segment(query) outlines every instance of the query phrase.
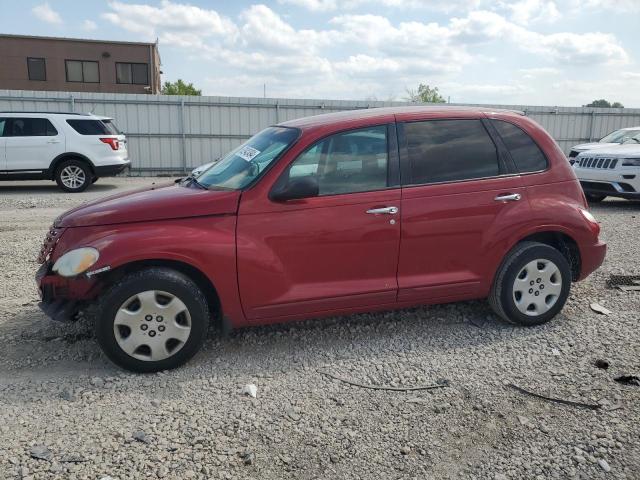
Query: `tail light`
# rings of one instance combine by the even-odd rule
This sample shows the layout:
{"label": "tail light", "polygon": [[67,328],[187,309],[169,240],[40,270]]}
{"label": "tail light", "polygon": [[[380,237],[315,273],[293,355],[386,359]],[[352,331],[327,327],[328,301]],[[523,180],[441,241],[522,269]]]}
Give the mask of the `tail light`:
{"label": "tail light", "polygon": [[119,143],[118,139],[114,138],[100,138],[100,141],[111,146],[112,150],[114,150],[114,151],[119,149]]}

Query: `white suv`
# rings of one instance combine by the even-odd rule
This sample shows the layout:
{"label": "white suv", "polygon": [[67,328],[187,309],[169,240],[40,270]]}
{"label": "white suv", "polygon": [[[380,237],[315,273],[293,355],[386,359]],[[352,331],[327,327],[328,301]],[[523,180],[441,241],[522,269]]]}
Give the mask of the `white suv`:
{"label": "white suv", "polygon": [[583,152],[576,157],[573,167],[588,200],[592,202],[598,202],[609,196],[631,199],[640,199],[640,138],[639,143],[618,145],[613,147],[605,148]]}
{"label": "white suv", "polygon": [[127,152],[126,137],[117,130],[111,118],[85,114],[40,112],[0,112],[0,180],[27,180],[44,179],[55,180],[61,189],[70,192],[79,192],[84,190],[100,177],[118,174],[130,165]]}
{"label": "white suv", "polygon": [[619,129],[608,134],[596,142],[586,143],[573,146],[568,156],[572,165],[576,156],[585,151],[612,147],[632,141],[633,138],[640,138],[640,126],[636,127],[630,127]]}

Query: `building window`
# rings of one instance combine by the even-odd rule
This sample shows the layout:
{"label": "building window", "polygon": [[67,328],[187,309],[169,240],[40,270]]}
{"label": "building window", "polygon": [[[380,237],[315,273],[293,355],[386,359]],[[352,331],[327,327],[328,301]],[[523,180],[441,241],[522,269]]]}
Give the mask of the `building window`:
{"label": "building window", "polygon": [[66,60],[65,59],[66,78],[67,82],[99,83],[99,67],[97,61]]}
{"label": "building window", "polygon": [[28,57],[27,60],[28,72],[29,80],[42,81],[46,81],[46,66],[44,58],[36,58]]}
{"label": "building window", "polygon": [[128,84],[147,85],[149,84],[148,77],[148,64],[142,63],[126,63],[116,62],[116,82],[120,84]]}

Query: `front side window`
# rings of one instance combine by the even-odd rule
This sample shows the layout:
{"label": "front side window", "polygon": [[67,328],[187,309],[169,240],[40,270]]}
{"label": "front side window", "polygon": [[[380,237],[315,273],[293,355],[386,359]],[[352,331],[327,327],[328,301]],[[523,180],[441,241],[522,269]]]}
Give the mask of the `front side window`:
{"label": "front side window", "polygon": [[225,156],[198,177],[197,182],[206,188],[241,189],[248,185],[267,169],[298,137],[299,133],[297,129],[282,127],[269,127],[254,136],[246,142]]}
{"label": "front side window", "polygon": [[32,58],[27,58],[27,63],[29,80],[40,81],[46,81],[46,66],[44,58]]}
{"label": "front side window", "polygon": [[410,183],[415,184],[425,184],[458,181],[491,177],[499,175],[500,171],[497,149],[491,138],[480,120],[468,120],[435,120],[406,123],[404,127],[407,145],[411,178]]}
{"label": "front side window", "polygon": [[13,118],[8,120],[5,129],[4,136],[13,137],[49,136],[54,136],[58,134],[58,132],[48,119],[40,118]]}
{"label": "front side window", "polygon": [[98,62],[94,61],[70,60],[65,60],[66,76],[67,82],[99,83],[99,67]]}
{"label": "front side window", "polygon": [[547,159],[535,142],[522,130],[518,127],[508,122],[497,120],[490,120],[498,131],[514,162],[518,172],[523,173],[540,171],[547,169]]}
{"label": "front side window", "polygon": [[122,84],[129,84],[148,85],[148,65],[144,63],[126,63],[116,62],[116,82]]}
{"label": "front side window", "polygon": [[372,127],[335,134],[318,142],[308,149],[295,160],[289,168],[288,175],[289,180],[306,176],[313,176],[317,181],[320,195],[330,195],[379,190],[387,187],[388,156],[387,139],[387,129],[386,125]]}

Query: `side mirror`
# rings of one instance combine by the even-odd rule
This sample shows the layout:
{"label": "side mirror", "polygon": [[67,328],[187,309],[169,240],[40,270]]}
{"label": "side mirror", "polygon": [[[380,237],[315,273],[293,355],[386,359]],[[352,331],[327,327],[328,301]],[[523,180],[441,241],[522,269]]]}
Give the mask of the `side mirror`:
{"label": "side mirror", "polygon": [[308,177],[297,178],[290,181],[285,184],[280,188],[277,188],[271,193],[270,198],[275,201],[283,202],[284,201],[314,197],[319,196],[319,188],[317,179],[313,176],[306,176]]}

